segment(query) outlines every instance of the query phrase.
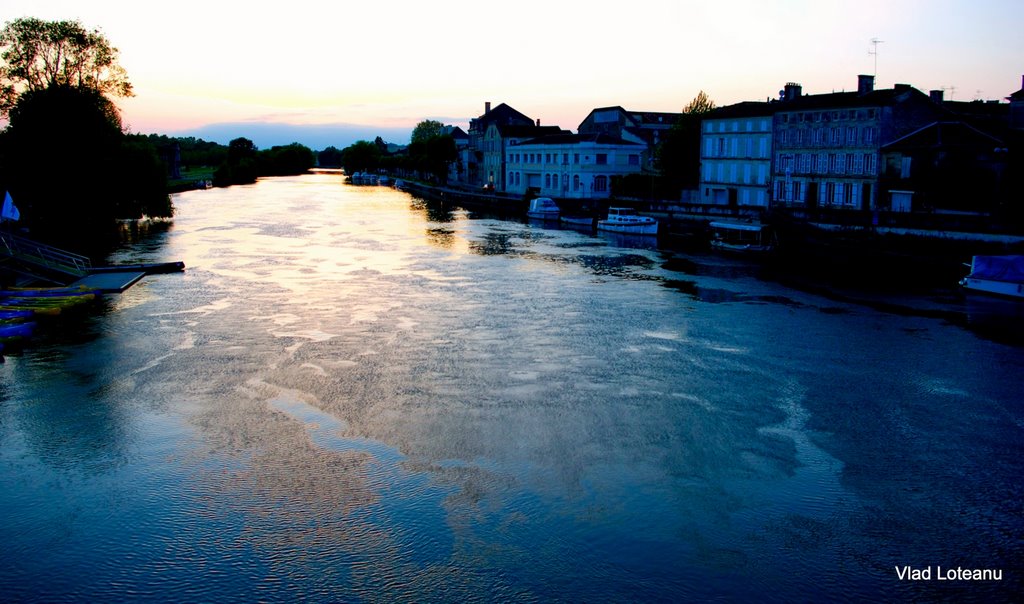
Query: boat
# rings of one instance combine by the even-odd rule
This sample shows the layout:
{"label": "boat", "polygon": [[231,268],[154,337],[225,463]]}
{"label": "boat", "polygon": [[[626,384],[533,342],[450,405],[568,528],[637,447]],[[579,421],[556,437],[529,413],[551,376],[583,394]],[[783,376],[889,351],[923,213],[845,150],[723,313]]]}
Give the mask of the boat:
{"label": "boat", "polygon": [[713,231],[711,242],[713,248],[726,251],[759,253],[770,251],[775,245],[775,234],[763,224],[723,222],[716,221],[709,224]]}
{"label": "boat", "polygon": [[389,176],[386,175],[382,175],[378,177],[378,182],[376,183],[382,186],[390,186],[391,180]]}
{"label": "boat", "polygon": [[527,212],[527,216],[531,218],[549,220],[557,220],[560,212],[559,208],[552,198],[546,197],[539,197],[531,200]]}
{"label": "boat", "polygon": [[404,190],[405,186],[405,185],[403,181],[399,179],[395,179],[393,182],[393,188],[397,190]]}
{"label": "boat", "polygon": [[561,224],[572,227],[592,229],[595,224],[595,220],[593,217],[585,216],[561,216],[559,220]]}
{"label": "boat", "polygon": [[611,232],[635,235],[657,235],[658,223],[654,218],[638,215],[635,209],[630,208],[610,207],[607,219],[598,221],[597,229]]}
{"label": "boat", "polygon": [[960,281],[960,285],[966,290],[1010,297],[1024,300],[1024,255],[989,256],[982,255],[972,257],[969,274]]}

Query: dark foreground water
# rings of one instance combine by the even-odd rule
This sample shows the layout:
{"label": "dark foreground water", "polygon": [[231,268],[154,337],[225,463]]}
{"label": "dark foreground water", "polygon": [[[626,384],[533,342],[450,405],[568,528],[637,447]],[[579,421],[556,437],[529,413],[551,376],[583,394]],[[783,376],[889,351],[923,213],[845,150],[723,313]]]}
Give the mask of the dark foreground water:
{"label": "dark foreground water", "polygon": [[[0,599],[7,601],[367,601],[658,601],[1009,600],[1021,592],[1024,567],[1024,348],[995,339],[991,315],[983,334],[964,321],[881,310],[759,281],[755,268],[736,258],[663,252],[628,242],[433,208],[394,190],[345,186],[337,175],[312,175],[179,195],[174,228],[118,253],[116,261],[185,260],[187,273],[148,277],[92,316],[56,324],[41,340],[0,367]],[[939,580],[957,567],[1001,571],[1001,581]],[[900,580],[902,567],[930,571],[931,580]]]}

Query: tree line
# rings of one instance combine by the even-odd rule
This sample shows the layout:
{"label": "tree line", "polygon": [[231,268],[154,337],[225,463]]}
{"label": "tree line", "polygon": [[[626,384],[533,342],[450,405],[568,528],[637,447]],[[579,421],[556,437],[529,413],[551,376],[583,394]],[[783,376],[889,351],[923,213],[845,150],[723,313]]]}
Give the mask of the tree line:
{"label": "tree line", "polygon": [[118,51],[99,30],[89,30],[76,21],[46,21],[34,18],[21,18],[7,23],[0,32],[0,117],[8,121],[0,136],[0,190],[10,192],[20,212],[19,227],[27,228],[38,238],[61,244],[75,243],[113,231],[117,219],[168,218],[175,212],[168,193],[169,162],[177,155],[184,166],[215,166],[214,183],[223,186],[256,181],[256,177],[304,173],[315,164],[313,151],[297,143],[259,151],[249,139],[238,138],[226,146],[197,139],[127,133],[111,97],[134,96],[126,71],[118,64]]}

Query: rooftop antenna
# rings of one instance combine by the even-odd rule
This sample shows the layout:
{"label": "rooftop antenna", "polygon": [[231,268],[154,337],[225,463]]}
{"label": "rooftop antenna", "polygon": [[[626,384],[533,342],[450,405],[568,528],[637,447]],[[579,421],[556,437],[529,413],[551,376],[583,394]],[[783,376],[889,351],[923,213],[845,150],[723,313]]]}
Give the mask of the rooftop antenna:
{"label": "rooftop antenna", "polygon": [[885,42],[877,38],[873,38],[869,41],[872,46],[872,50],[867,51],[869,55],[873,55],[874,59],[874,71],[873,75],[877,78],[877,64],[878,48],[878,44]]}

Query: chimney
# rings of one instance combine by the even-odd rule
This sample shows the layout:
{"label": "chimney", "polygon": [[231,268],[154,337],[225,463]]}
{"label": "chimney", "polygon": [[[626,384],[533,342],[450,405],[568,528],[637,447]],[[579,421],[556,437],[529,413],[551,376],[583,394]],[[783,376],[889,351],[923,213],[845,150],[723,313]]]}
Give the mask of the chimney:
{"label": "chimney", "polygon": [[491,102],[485,102],[485,115],[489,113],[491,109]]}
{"label": "chimney", "polygon": [[794,100],[800,97],[802,93],[802,86],[797,83],[789,82],[785,84],[783,95],[783,100],[788,101]]}
{"label": "chimney", "polygon": [[538,117],[536,120],[536,126],[539,127],[540,127],[541,123],[541,121]]}
{"label": "chimney", "polygon": [[944,100],[944,91],[940,89],[934,90],[929,91],[929,96],[932,101],[936,103],[941,104]]}
{"label": "chimney", "polygon": [[874,88],[874,75],[858,75],[858,95],[864,95],[873,92]]}

